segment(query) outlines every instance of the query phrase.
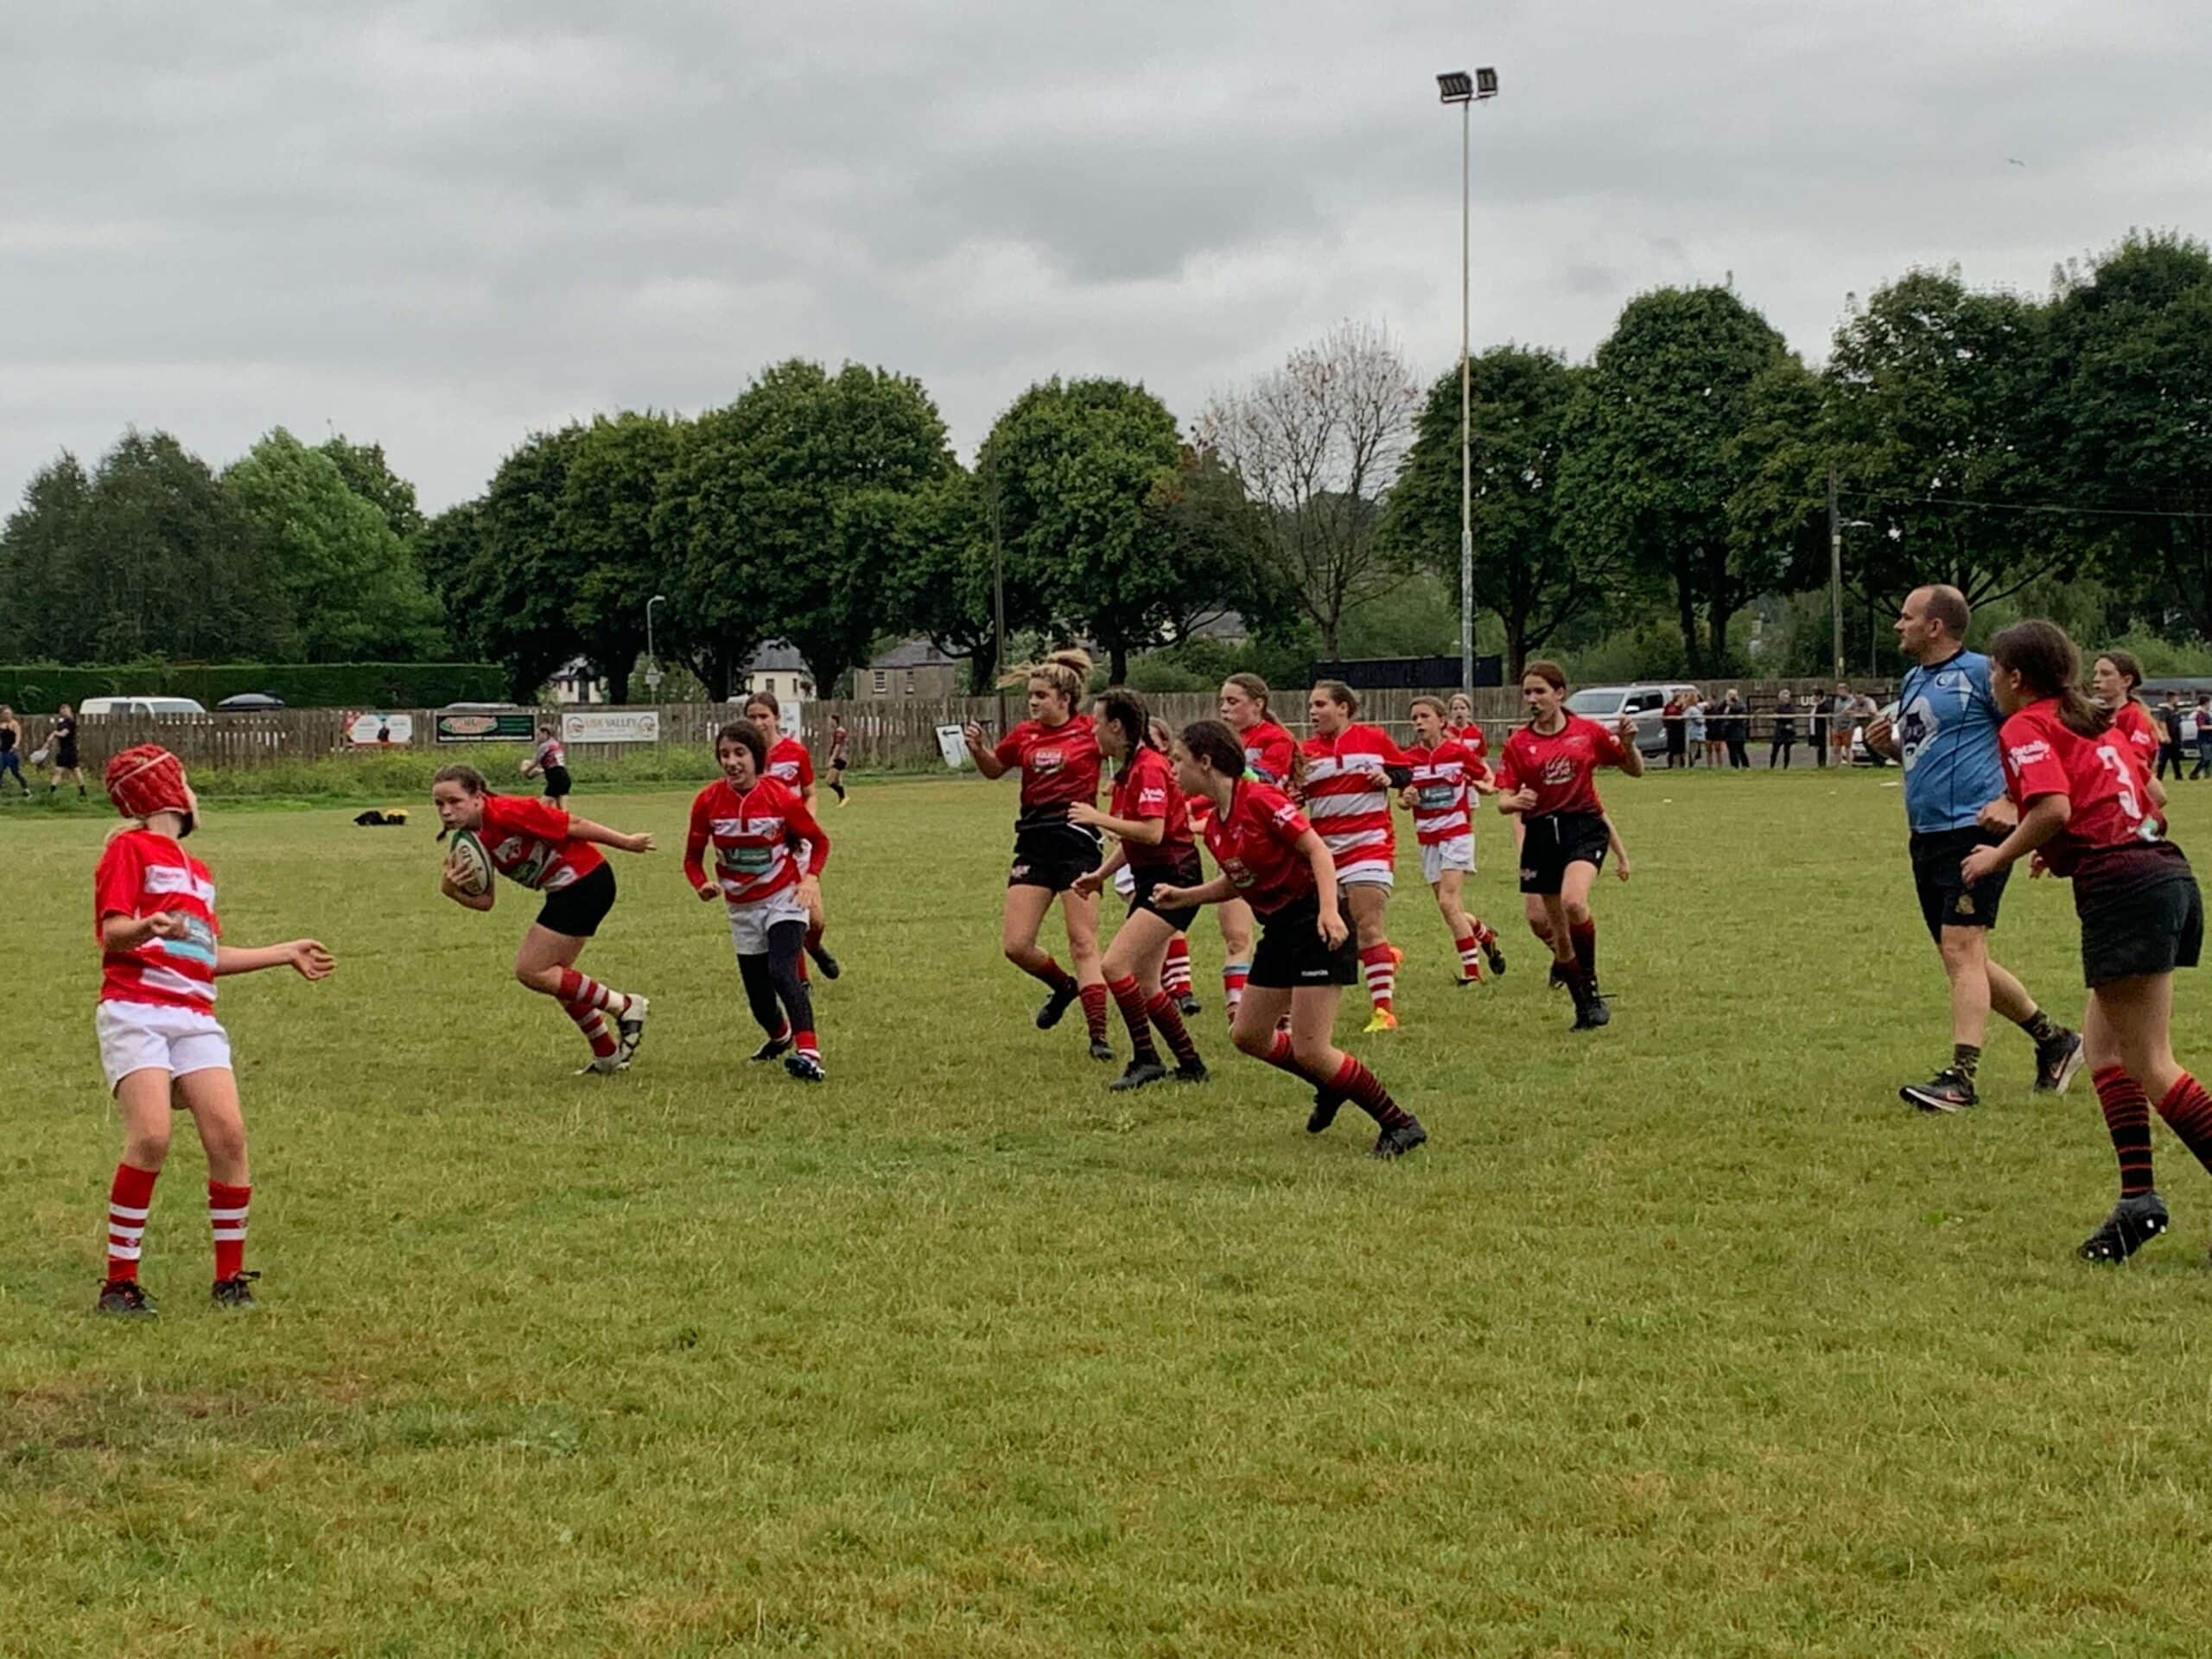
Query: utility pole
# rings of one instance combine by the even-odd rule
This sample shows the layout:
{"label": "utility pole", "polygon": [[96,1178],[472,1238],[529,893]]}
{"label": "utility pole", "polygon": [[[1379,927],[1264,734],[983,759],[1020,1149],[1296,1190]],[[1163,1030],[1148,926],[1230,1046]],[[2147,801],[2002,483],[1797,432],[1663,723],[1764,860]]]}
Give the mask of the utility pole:
{"label": "utility pole", "polygon": [[1844,639],[1841,611],[1841,568],[1842,528],[1839,508],[1837,473],[1833,462],[1827,469],[1827,504],[1829,534],[1831,601],[1833,629],[1833,678],[1840,682],[1844,678]]}

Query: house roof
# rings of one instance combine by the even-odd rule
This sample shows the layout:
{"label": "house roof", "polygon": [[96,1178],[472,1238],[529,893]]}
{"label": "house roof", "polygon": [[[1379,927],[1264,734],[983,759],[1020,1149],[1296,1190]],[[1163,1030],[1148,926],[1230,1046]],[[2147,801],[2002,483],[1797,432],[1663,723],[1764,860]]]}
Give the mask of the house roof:
{"label": "house roof", "polygon": [[941,652],[925,637],[905,641],[872,658],[868,666],[872,670],[911,669],[929,666],[956,666],[959,660]]}
{"label": "house roof", "polygon": [[783,641],[769,641],[757,648],[745,665],[746,672],[807,672],[807,666],[802,654],[794,647]]}

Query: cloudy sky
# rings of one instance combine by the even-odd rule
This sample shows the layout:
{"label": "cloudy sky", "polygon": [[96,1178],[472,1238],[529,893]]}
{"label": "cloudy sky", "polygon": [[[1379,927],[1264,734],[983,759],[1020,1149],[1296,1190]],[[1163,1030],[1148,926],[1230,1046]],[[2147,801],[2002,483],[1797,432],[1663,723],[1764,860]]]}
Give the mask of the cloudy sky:
{"label": "cloudy sky", "polygon": [[471,495],[525,430],[625,405],[696,410],[733,397],[761,364],[793,354],[884,364],[922,378],[965,454],[1026,384],[1055,372],[1142,378],[1188,421],[1205,398],[1348,316],[1387,322],[1425,375],[1452,362],[1458,337],[1459,120],[1435,103],[1434,71],[1495,63],[1504,93],[1476,112],[1475,335],[1590,352],[1628,297],[1650,286],[1728,279],[1810,357],[1821,357],[1845,300],[1917,264],[1959,264],[1970,283],[2043,291],[2056,261],[2101,249],[2135,225],[2212,233],[2212,105],[2202,87],[2212,26],[2201,0],[1504,0],[1326,5],[1317,0],[485,0],[402,5],[194,0],[35,6],[11,0],[0,79],[0,504],[63,447],[96,455],[128,424],[168,428],[219,466],[271,425],[380,441],[434,508]]}

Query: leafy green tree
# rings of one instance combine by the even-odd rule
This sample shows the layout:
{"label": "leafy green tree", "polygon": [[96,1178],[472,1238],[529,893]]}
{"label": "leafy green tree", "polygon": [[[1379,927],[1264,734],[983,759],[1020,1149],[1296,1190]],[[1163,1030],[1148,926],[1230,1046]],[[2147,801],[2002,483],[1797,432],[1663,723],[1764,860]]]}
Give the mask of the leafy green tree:
{"label": "leafy green tree", "polygon": [[283,595],[298,652],[308,661],[411,660],[437,655],[443,641],[439,607],[425,584],[412,545],[394,531],[381,509],[353,492],[335,461],[277,427],[224,473],[222,485],[254,530]]}
{"label": "leafy green tree", "polygon": [[466,541],[466,562],[446,571],[448,610],[468,620],[466,626],[480,648],[507,670],[512,696],[527,702],[552,672],[583,650],[585,641],[572,613],[574,569],[560,535],[569,466],[582,442],[584,429],[573,423],[557,431],[534,433],[502,461],[481,499],[464,518],[448,514],[441,522],[450,542]]}
{"label": "leafy green tree", "polygon": [[99,622],[86,602],[79,565],[92,547],[84,530],[94,483],[75,456],[65,451],[56,461],[33,475],[22,502],[0,531],[0,588],[8,597],[0,608],[0,660],[20,662],[43,659],[70,663],[90,660]]}
{"label": "leafy green tree", "polygon": [[1743,438],[1752,413],[1751,392],[1760,376],[1788,354],[1781,337],[1761,316],[1726,289],[1660,289],[1630,302],[1583,380],[1560,479],[1568,533],[1586,551],[1631,564],[1670,593],[1687,659],[1700,676],[1728,660],[1728,620],[1751,594],[1764,590],[1777,576],[1764,553],[1746,558],[1732,532],[1730,505],[1754,467]]}
{"label": "leafy green tree", "polygon": [[613,417],[598,416],[579,432],[568,454],[552,529],[567,573],[569,619],[585,657],[618,703],[629,701],[631,672],[646,643],[645,607],[654,594],[664,591],[666,574],[653,533],[654,517],[679,453],[683,424],[671,416],[626,411]]}
{"label": "leafy green tree", "polygon": [[2172,235],[2133,235],[2084,271],[2063,278],[2050,320],[2051,391],[2042,408],[2039,448],[2053,472],[2052,495],[2099,512],[2075,520],[2071,528],[2101,553],[2104,569],[2117,586],[2136,587],[2152,572],[2200,634],[2212,634],[2212,257],[2202,242]]}
{"label": "leafy green tree", "polygon": [[337,466],[349,489],[378,508],[394,533],[410,543],[418,541],[428,523],[421,510],[413,484],[391,470],[380,444],[357,444],[342,435],[334,435],[315,448]]}
{"label": "leafy green tree", "polygon": [[[1584,544],[1561,534],[1559,486],[1579,373],[1552,353],[1510,346],[1489,351],[1471,362],[1474,596],[1477,607],[1495,610],[1503,626],[1509,672],[1516,678],[1528,658],[1618,593],[1624,564],[1617,547]],[[1418,423],[1412,450],[1386,505],[1381,538],[1393,559],[1437,573],[1456,614],[1461,527],[1460,383],[1457,365],[1437,380]]]}

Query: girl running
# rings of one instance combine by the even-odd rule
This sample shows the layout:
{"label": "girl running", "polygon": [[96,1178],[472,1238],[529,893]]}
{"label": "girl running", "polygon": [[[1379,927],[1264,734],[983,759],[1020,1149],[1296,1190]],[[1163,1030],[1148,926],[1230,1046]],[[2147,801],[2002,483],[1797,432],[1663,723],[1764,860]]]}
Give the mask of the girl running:
{"label": "girl running", "polygon": [[[2108,711],[2113,727],[2143,760],[2147,773],[2154,768],[2164,741],[2151,715],[2137,695],[2143,676],[2139,660],[2131,652],[2117,649],[2100,654],[2094,663],[2091,682],[2096,702]],[[2161,791],[2158,804],[2164,804]]]}
{"label": "girl running", "polygon": [[[1245,754],[1247,771],[1259,779],[1287,791],[1292,785],[1297,753],[1295,740],[1271,715],[1269,686],[1256,674],[1237,673],[1225,678],[1219,693],[1219,715],[1238,739]],[[1231,897],[1218,906],[1217,917],[1225,950],[1223,978],[1226,1015],[1232,1023],[1248,980],[1256,925],[1251,908],[1242,898]],[[1211,803],[1201,796],[1192,798],[1195,827],[1202,838]]]}
{"label": "girl running", "polygon": [[326,947],[311,938],[253,949],[221,944],[214,885],[206,866],[180,846],[196,827],[198,806],[179,760],[158,746],[143,745],[117,753],[105,768],[106,791],[127,823],[110,836],[95,878],[96,934],[103,950],[103,977],[95,1020],[104,1074],[122,1119],[124,1145],[110,1189],[106,1273],[95,1304],[100,1313],[144,1316],[156,1312],[137,1280],[143,1238],[154,1188],[169,1148],[173,1109],[189,1111],[208,1161],[207,1198],[214,1255],[213,1300],[220,1308],[251,1307],[254,1274],[242,1268],[251,1190],[246,1136],[227,1037],[213,1012],[218,977],[289,966],[311,982],[327,977],[335,964]]}
{"label": "girl running", "polygon": [[1179,785],[1211,805],[1205,836],[1221,873],[1201,887],[1155,888],[1154,900],[1168,910],[1243,897],[1262,925],[1247,988],[1231,1027],[1238,1050],[1302,1078],[1316,1089],[1307,1132],[1324,1132],[1346,1100],[1361,1106],[1379,1125],[1372,1156],[1392,1160],[1425,1143],[1427,1134],[1416,1117],[1399,1108],[1366,1065],[1333,1046],[1332,1033],[1342,988],[1356,982],[1351,931],[1343,914],[1335,861],[1324,839],[1281,789],[1249,776],[1243,746],[1227,724],[1209,720],[1185,727],[1173,751]]}
{"label": "girl running", "polygon": [[2168,1211],[2154,1186],[2148,1122],[2152,1104],[2187,1147],[2212,1169],[2212,1096],[2175,1061],[2170,1032],[2174,969],[2198,965],[2203,928],[2202,900],[2187,859],[2165,836],[2149,795],[2150,771],[2107,712],[2076,690],[2079,658],[2068,635],[2048,621],[2029,620],[2002,630],[1989,644],[1992,690],[2005,720],[1999,734],[2006,789],[2018,817],[2002,843],[1976,849],[1963,860],[1961,875],[1975,884],[2030,855],[2056,875],[2072,878],[2088,1004],[2081,1034],[2119,1166],[2121,1195],[2108,1217],[2078,1249],[2084,1260],[2120,1262],[2168,1227]]}
{"label": "girl running", "polygon": [[1564,978],[1575,1003],[1574,1031],[1593,1029],[1608,1024],[1611,1013],[1599,988],[1591,889],[1611,842],[1611,826],[1593,784],[1598,766],[1614,766],[1632,778],[1643,771],[1633,720],[1624,716],[1614,732],[1566,711],[1567,679],[1558,664],[1540,660],[1527,664],[1521,685],[1531,719],[1508,739],[1501,759],[1499,810],[1524,816],[1519,882],[1522,893],[1541,895],[1555,963],[1554,976]]}
{"label": "girl running", "polygon": [[51,766],[48,779],[49,794],[54,793],[65,777],[74,782],[79,799],[85,797],[86,788],[79,755],[77,721],[71,704],[60,703],[50,733]]}
{"label": "girl running", "polygon": [[[730,722],[719,731],[715,753],[723,777],[700,791],[692,804],[683,871],[702,900],[725,899],[738,964],[751,1008],[767,1039],[749,1058],[762,1063],[781,1057],[791,1077],[807,1083],[824,1080],[809,990],[799,969],[804,938],[818,896],[818,878],[830,854],[828,837],[795,790],[767,772],[767,745],[750,720]],[[711,844],[716,866],[710,876],[703,857]]]}
{"label": "girl running", "polygon": [[[1048,986],[1050,995],[1035,1018],[1039,1029],[1051,1030],[1078,997],[1083,1002],[1092,1058],[1109,1062],[1115,1057],[1107,1039],[1107,994],[1100,964],[1097,896],[1077,890],[1077,879],[1101,862],[1097,832],[1071,822],[1071,808],[1078,802],[1096,802],[1102,769],[1099,747],[1090,717],[1077,711],[1092,665],[1086,652],[1069,648],[1023,671],[1030,715],[992,745],[977,722],[963,726],[963,739],[981,775],[994,780],[1018,770],[1022,779],[1014,853],[1003,911],[1002,948],[1008,961]],[[1060,903],[1075,969],[1071,976],[1037,944],[1041,921],[1056,899]]]}
{"label": "girl running", "polygon": [[531,757],[519,768],[523,778],[542,777],[544,804],[556,810],[565,810],[566,801],[572,791],[572,779],[566,765],[565,747],[555,721],[542,722],[539,728],[539,741]]}
{"label": "girl running", "polygon": [[[1185,1018],[1194,1017],[1200,1010],[1192,989],[1187,932],[1179,928],[1169,938],[1160,975],[1160,985]],[[1172,749],[1173,734],[1164,721],[1154,715],[1148,720],[1147,728],[1151,746],[1165,757]],[[1126,861],[1112,870],[1112,887],[1126,902],[1135,896],[1136,886],[1134,871]],[[1200,833],[1197,803],[1185,802],[1186,816],[1194,851],[1197,834]]]}
{"label": "girl running", "polygon": [[[475,767],[453,764],[435,773],[432,798],[445,836],[464,831],[476,836],[497,874],[545,897],[539,912],[522,939],[515,963],[515,979],[528,989],[555,998],[588,1041],[593,1057],[576,1074],[610,1074],[627,1069],[642,1039],[649,1005],[646,997],[617,992],[576,971],[573,965],[613,905],[617,891],[613,871],[598,848],[605,844],[635,855],[651,852],[655,843],[651,834],[624,834],[528,798],[493,793]],[[472,911],[489,912],[496,902],[494,890],[471,896],[455,884],[460,868],[449,857],[442,872],[441,892]],[[616,1020],[610,1033],[606,1015]]]}
{"label": "girl running", "polygon": [[849,798],[843,776],[849,766],[849,734],[840,718],[833,716],[830,737],[830,785],[841,808],[847,804]]}
{"label": "girl running", "polygon": [[[755,725],[766,746],[766,775],[773,778],[798,794],[810,817],[817,810],[816,774],[810,752],[799,738],[781,733],[779,702],[771,691],[752,692],[744,706],[744,715]],[[842,966],[823,944],[827,918],[817,884],[809,907],[809,923],[804,941],[805,951],[829,981],[839,978]],[[804,963],[798,970],[804,977]]]}
{"label": "girl running", "polygon": [[1103,960],[1106,989],[1120,1009],[1132,1041],[1132,1061],[1109,1090],[1131,1090],[1169,1077],[1150,1034],[1155,1026],[1178,1062],[1173,1077],[1183,1082],[1205,1082],[1208,1073],[1161,977],[1169,947],[1197,916],[1194,905],[1163,910],[1154,895],[1160,887],[1196,887],[1203,879],[1186,804],[1141,696],[1117,687],[1103,694],[1096,708],[1095,728],[1101,752],[1117,765],[1109,812],[1081,800],[1070,808],[1070,823],[1116,836],[1117,843],[1103,865],[1076,878],[1074,892],[1095,898],[1109,877],[1130,876],[1128,916]]}
{"label": "girl running", "polygon": [[1365,1032],[1393,1031],[1398,1025],[1393,1007],[1395,968],[1403,957],[1387,940],[1387,907],[1394,883],[1395,831],[1391,811],[1392,795],[1410,782],[1411,770],[1394,741],[1379,728],[1353,723],[1358,705],[1356,694],[1342,681],[1317,682],[1309,696],[1309,714],[1314,734],[1303,746],[1299,797],[1333,855],[1357,938],[1359,963],[1373,1009]]}
{"label": "girl running", "polygon": [[1506,963],[1495,931],[1464,910],[1461,897],[1465,876],[1476,869],[1470,794],[1491,795],[1498,792],[1489,769],[1459,737],[1447,734],[1446,706],[1438,697],[1417,696],[1409,705],[1417,742],[1405,755],[1411,766],[1411,781],[1403,791],[1402,804],[1414,814],[1425,875],[1459,953],[1460,986],[1480,983],[1485,957],[1493,974],[1503,976]]}

